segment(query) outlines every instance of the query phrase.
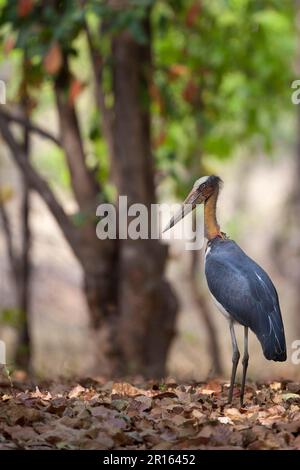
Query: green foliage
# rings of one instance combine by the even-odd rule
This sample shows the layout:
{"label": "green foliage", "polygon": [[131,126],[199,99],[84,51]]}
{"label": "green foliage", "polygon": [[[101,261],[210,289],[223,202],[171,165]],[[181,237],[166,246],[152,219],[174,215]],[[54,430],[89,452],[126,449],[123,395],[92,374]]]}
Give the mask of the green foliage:
{"label": "green foliage", "polygon": [[[20,1],[1,0],[0,40],[6,41],[11,34],[15,40],[13,55],[19,52],[14,68],[18,70],[20,54],[26,54],[27,64],[24,77],[36,96],[45,80],[52,81],[60,67],[60,54],[67,56],[80,79],[89,82],[92,76],[87,49],[84,25],[89,24],[93,43],[102,56],[103,64],[102,84],[108,107],[113,108],[111,46],[112,38],[122,30],[128,30],[141,45],[151,39],[154,65],[150,90],[153,131],[153,146],[157,167],[174,181],[174,186],[184,193],[208,157],[228,158],[242,145],[271,151],[283,112],[293,112],[290,102],[290,84],[292,80],[292,65],[295,49],[294,4],[289,0],[131,0],[127,8],[121,8],[118,3],[102,0],[47,2],[27,0],[27,11],[20,11]],[[101,131],[99,112],[92,108],[90,115],[81,120],[90,128],[84,129],[88,159],[95,168],[103,186],[107,188],[107,199],[112,198],[113,192],[108,185],[110,173],[107,146]],[[151,37],[145,26],[151,10]],[[49,167],[61,166],[55,155]],[[43,100],[44,91],[40,91],[39,101]],[[68,184],[67,178],[63,176],[63,184]],[[90,85],[88,93],[94,93]]]}
{"label": "green foliage", "polygon": [[19,1],[11,0],[13,1],[6,1],[1,13],[0,24],[10,24],[12,29],[17,34],[16,39],[16,47],[27,50],[29,58],[36,59],[43,57],[49,46],[54,41],[58,41],[66,52],[72,52],[72,42],[83,27],[84,14],[84,10],[79,7],[79,2],[72,0],[65,0],[56,4],[55,2],[48,2],[45,6],[42,1],[35,2],[32,8],[26,14],[22,14],[19,9]]}
{"label": "green foliage", "polygon": [[106,32],[113,35],[121,31],[126,30],[130,31],[130,32],[137,42],[143,44],[150,39],[149,38],[143,24],[149,12],[150,7],[155,4],[155,0],[128,0],[129,8],[122,8],[111,5],[106,1],[90,0],[92,1],[87,2],[87,8],[94,13],[106,24]]}
{"label": "green foliage", "polygon": [[238,0],[226,1],[219,0],[187,1],[158,2],[152,16],[155,70],[156,103],[153,107],[154,117],[154,127],[156,134],[164,132],[164,140],[157,150],[157,156],[163,168],[169,168],[169,175],[174,176],[173,152],[176,148],[177,165],[181,163],[181,174],[189,186],[189,176],[198,166],[203,155],[214,155],[221,158],[228,157],[243,144],[258,146],[266,151],[270,150],[278,124],[284,110],[290,110],[290,87],[295,46],[294,12],[292,2],[275,0],[261,1]]}
{"label": "green foliage", "polygon": [[55,146],[46,149],[34,159],[35,166],[40,170],[41,174],[46,174],[54,184],[64,189],[68,189],[70,186],[70,176],[68,172],[63,151],[59,148]]}

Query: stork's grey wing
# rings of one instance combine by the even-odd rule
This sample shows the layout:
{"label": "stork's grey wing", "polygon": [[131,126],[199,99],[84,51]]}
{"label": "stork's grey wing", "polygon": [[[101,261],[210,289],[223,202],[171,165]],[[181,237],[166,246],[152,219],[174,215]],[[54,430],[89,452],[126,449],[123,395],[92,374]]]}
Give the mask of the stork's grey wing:
{"label": "stork's grey wing", "polygon": [[286,361],[286,348],[284,330],[277,293],[272,281],[264,270],[241,250],[236,243],[230,240],[216,240],[212,245],[205,264],[205,272],[209,288],[212,294],[235,321],[250,328],[257,336],[262,346],[265,358],[277,361]]}

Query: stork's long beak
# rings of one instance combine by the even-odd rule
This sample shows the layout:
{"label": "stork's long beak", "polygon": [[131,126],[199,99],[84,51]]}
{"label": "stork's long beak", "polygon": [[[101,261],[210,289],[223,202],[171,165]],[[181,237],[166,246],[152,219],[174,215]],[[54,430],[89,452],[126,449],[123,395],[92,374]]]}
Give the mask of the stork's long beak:
{"label": "stork's long beak", "polygon": [[205,198],[204,196],[198,188],[194,189],[194,187],[183,203],[178,211],[171,219],[167,225],[164,229],[162,233],[164,233],[174,226],[188,214],[195,208],[197,204],[204,202]]}

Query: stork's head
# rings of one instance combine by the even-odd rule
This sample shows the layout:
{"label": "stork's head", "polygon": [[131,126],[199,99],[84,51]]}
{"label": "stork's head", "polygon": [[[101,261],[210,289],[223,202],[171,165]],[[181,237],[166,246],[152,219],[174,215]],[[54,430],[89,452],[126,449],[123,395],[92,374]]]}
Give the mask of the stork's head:
{"label": "stork's head", "polygon": [[215,192],[219,190],[220,185],[222,181],[218,176],[212,175],[210,176],[205,176],[200,178],[195,182],[191,191],[186,198],[178,212],[173,216],[163,232],[165,232],[174,226],[178,222],[182,219],[195,208],[197,204],[205,203]]}

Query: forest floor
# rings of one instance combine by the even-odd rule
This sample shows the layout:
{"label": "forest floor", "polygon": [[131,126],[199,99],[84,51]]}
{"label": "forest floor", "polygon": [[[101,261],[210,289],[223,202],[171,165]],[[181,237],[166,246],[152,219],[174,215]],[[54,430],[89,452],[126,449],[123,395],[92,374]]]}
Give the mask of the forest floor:
{"label": "forest floor", "polygon": [[0,449],[155,449],[159,450],[172,449],[300,449],[300,383],[292,382],[278,382],[247,384],[244,408],[239,407],[239,387],[236,388],[234,400],[231,405],[226,404],[229,384],[214,380],[206,383],[178,384],[171,380],[167,383],[132,381],[131,383],[106,381],[102,379],[84,379],[72,381],[34,383],[24,380],[13,379],[12,384],[2,377],[0,384]]}

